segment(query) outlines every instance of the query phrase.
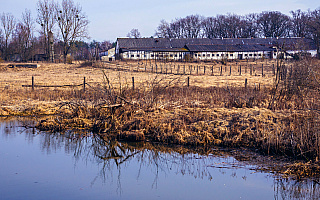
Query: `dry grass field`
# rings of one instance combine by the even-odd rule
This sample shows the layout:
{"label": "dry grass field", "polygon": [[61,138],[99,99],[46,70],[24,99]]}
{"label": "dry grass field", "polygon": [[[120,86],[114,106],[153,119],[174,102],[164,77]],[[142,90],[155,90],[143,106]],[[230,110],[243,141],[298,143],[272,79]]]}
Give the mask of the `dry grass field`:
{"label": "dry grass field", "polygon": [[[40,68],[8,68],[9,63],[0,63],[0,89],[8,88],[17,88],[22,85],[31,84],[31,77],[35,76],[35,83],[41,85],[59,85],[78,84],[83,82],[83,77],[86,77],[87,82],[92,83],[100,83],[104,80],[102,70],[105,70],[112,83],[118,85],[120,75],[120,81],[124,84],[131,82],[131,77],[135,77],[136,83],[142,83],[147,80],[151,80],[158,76],[161,79],[166,79],[179,78],[184,81],[188,75],[190,78],[190,85],[202,87],[217,86],[243,86],[247,77],[249,85],[260,84],[267,87],[272,83],[273,74],[272,67],[275,63],[274,61],[267,61],[247,62],[233,62],[229,64],[223,65],[215,63],[166,63],[122,62],[112,63],[100,63],[93,67],[79,64],[75,64],[67,65],[63,64],[39,63]],[[264,63],[264,78],[261,77],[261,67]],[[250,74],[250,65],[254,68],[251,76]],[[206,73],[204,76],[204,66],[206,66]],[[239,70],[241,64],[241,76]],[[230,65],[232,71],[230,76]],[[221,65],[223,69],[221,74]],[[190,76],[190,68],[192,69]]]}
{"label": "dry grass field", "polygon": [[[108,78],[114,89],[125,88],[132,88],[132,77],[134,77],[134,83],[136,88],[142,87],[148,89],[152,83],[156,83],[164,85],[183,87],[187,85],[187,77],[189,77],[189,85],[203,88],[210,87],[244,87],[246,78],[249,87],[263,88],[271,86],[274,78],[272,70],[272,66],[274,62],[269,61],[259,62],[233,62],[227,65],[223,65],[216,63],[166,63],[132,62],[100,63],[94,65],[82,63],[69,64],[41,63],[36,63],[41,67],[35,68],[25,68],[21,67],[9,68],[10,63],[0,63],[0,92],[1,90],[0,101],[2,106],[13,106],[38,103],[42,101],[55,101],[65,98],[57,93],[69,93],[74,90],[80,90],[84,86],[72,87],[62,87],[36,88],[39,98],[31,98],[31,87],[21,87],[24,85],[31,85],[33,76],[35,85],[50,86],[78,85],[83,83],[85,77],[87,85],[94,87],[98,85],[104,84],[105,78],[104,73]],[[264,76],[261,75],[261,67],[264,63]],[[250,75],[250,66],[253,66],[252,75]],[[238,68],[241,64],[241,76]],[[206,74],[204,74],[204,66],[206,66]],[[230,76],[230,65],[232,71]],[[190,68],[192,68],[191,75],[190,75]],[[47,96],[48,91],[52,92]],[[223,70],[221,75],[221,65]],[[52,99],[58,97],[58,99]]]}

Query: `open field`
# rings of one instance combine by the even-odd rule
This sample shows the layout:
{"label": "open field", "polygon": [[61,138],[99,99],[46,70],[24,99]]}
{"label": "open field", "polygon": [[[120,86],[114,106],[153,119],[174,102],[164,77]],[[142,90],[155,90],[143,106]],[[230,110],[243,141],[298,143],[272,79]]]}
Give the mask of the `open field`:
{"label": "open field", "polygon": [[[142,63],[134,62],[100,63],[94,67],[88,66],[81,67],[81,64],[75,64],[69,65],[59,64],[37,63],[41,66],[38,68],[8,68],[8,63],[0,63],[0,89],[11,87],[16,88],[26,84],[31,84],[31,77],[34,76],[36,84],[45,85],[60,85],[77,84],[82,83],[84,76],[88,83],[100,83],[104,80],[102,70],[105,70],[111,82],[116,86],[119,82],[119,75],[122,85],[131,81],[131,77],[135,77],[136,83],[143,83],[148,80],[152,80],[156,77],[163,79],[179,78],[184,81],[188,75],[190,78],[190,85],[202,87],[219,86],[244,86],[244,80],[248,78],[248,85],[260,84],[267,87],[271,85],[274,77],[272,67],[275,63],[271,61],[265,62],[244,62],[232,63],[226,65],[207,63],[194,63],[190,64],[186,63]],[[264,63],[264,76],[262,79],[261,68]],[[252,66],[252,75],[250,75],[250,66]],[[204,76],[204,66],[206,66],[206,73]],[[241,76],[239,70],[241,64]],[[221,65],[223,69],[221,75]],[[230,65],[232,69],[230,74]],[[192,73],[189,72],[192,67]]]}
{"label": "open field", "polygon": [[[258,150],[262,153],[272,155],[279,155],[309,161],[307,169],[302,166],[291,166],[286,173],[294,173],[298,170],[298,176],[320,175],[320,168],[318,162],[320,154],[319,115],[318,86],[306,79],[318,78],[316,72],[301,79],[310,85],[303,84],[298,86],[299,92],[295,92],[294,82],[290,78],[295,74],[300,75],[305,69],[296,72],[289,68],[290,76],[281,82],[281,90],[275,88],[274,63],[264,62],[238,63],[234,62],[222,66],[223,70],[221,75],[221,64],[203,63],[158,63],[156,68],[155,63],[131,62],[103,63],[82,63],[69,65],[40,63],[40,68],[7,68],[8,63],[2,63],[0,70],[0,86],[1,96],[0,115],[5,116],[17,115],[22,116],[32,116],[47,115],[46,119],[39,121],[37,128],[48,131],[87,130],[98,134],[102,137],[108,139],[157,142],[197,146],[210,146],[214,145],[249,148]],[[179,72],[186,66],[197,70],[190,73]],[[286,63],[287,66],[295,65],[295,70],[306,63]],[[312,61],[310,70],[317,70],[318,61]],[[34,76],[34,90],[30,87],[21,87],[29,84]],[[242,68],[240,73],[239,66],[247,66],[247,70]],[[188,76],[190,81],[188,88],[187,84]],[[38,87],[36,86],[52,86],[56,87]],[[206,74],[204,74],[204,66],[206,66]],[[264,67],[262,77],[262,63]],[[85,88],[83,85],[86,76]],[[247,87],[244,86],[247,78]],[[225,70],[229,65],[229,71]],[[212,69],[216,69],[212,75]]]}

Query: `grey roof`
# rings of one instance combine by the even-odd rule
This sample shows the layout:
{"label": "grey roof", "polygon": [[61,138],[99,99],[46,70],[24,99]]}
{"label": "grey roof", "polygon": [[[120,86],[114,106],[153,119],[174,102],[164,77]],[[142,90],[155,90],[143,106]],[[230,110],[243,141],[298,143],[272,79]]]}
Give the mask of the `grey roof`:
{"label": "grey roof", "polygon": [[222,45],[218,44],[220,45],[186,45],[187,49],[189,49],[190,52],[241,52],[260,51],[271,51],[272,49],[273,48],[264,45],[256,44],[244,44],[228,45]]}
{"label": "grey roof", "polygon": [[187,39],[150,38],[118,38],[117,42],[118,48],[122,51],[136,50],[143,51],[186,51],[185,46],[191,51],[195,50],[196,48],[202,51],[208,50],[213,51],[234,49],[234,51],[238,50],[241,51],[266,50],[270,50],[270,47],[282,47],[286,50],[294,50],[298,49],[307,50],[313,50],[317,49],[316,45],[314,44],[313,40],[305,38],[217,38],[211,39],[207,38]]}

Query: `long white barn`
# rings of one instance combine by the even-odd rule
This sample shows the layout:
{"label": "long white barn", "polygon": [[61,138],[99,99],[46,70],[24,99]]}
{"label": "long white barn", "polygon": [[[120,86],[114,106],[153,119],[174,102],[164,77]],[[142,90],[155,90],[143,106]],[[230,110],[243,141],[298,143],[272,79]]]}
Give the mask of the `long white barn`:
{"label": "long white barn", "polygon": [[315,57],[317,53],[317,48],[311,39],[301,38],[257,38],[237,39],[233,38],[215,39],[202,38],[196,39],[177,39],[155,38],[118,38],[115,51],[117,59],[140,60],[148,60],[152,59],[159,60],[200,60],[204,61],[215,60],[221,60],[225,59],[229,60],[256,59],[266,58],[273,59],[277,58],[280,52],[285,52],[284,57],[292,57],[293,54],[303,52]]}

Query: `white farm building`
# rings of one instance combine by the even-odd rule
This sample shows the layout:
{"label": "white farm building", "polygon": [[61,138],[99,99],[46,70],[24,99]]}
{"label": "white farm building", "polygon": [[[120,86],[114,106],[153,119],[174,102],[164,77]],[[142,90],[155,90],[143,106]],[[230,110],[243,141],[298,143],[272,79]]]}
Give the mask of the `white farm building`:
{"label": "white farm building", "polygon": [[266,58],[273,59],[277,58],[281,52],[285,58],[291,58],[296,53],[302,52],[311,56],[317,56],[317,48],[311,39],[301,38],[242,38],[238,39],[234,38],[210,39],[206,38],[190,39],[178,39],[156,38],[118,38],[115,51],[117,59],[128,60],[147,60],[151,59],[160,60],[197,60],[208,61],[228,59],[229,60],[256,59]]}

